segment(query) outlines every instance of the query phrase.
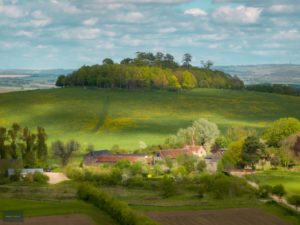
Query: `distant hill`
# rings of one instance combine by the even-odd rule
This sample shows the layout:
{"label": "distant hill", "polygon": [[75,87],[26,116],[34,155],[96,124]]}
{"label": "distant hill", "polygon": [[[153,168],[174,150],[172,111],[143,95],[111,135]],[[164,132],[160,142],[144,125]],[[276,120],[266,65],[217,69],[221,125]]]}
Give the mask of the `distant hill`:
{"label": "distant hill", "polygon": [[74,70],[72,69],[54,69],[42,70],[38,70],[20,69],[0,69],[0,76],[1,74],[10,75],[22,74],[25,75],[59,75],[63,74],[70,73]]}
{"label": "distant hill", "polygon": [[60,74],[70,73],[74,70],[68,69],[61,69],[39,70],[16,69],[2,70],[0,68],[0,93],[3,92],[16,91],[23,90],[40,89],[51,88],[55,86],[55,81]]}
{"label": "distant hill", "polygon": [[250,65],[238,66],[221,66],[214,68],[223,71],[232,75],[236,75],[247,84],[271,83],[290,84],[295,84],[300,85],[300,65],[290,64],[268,64],[264,65]]}

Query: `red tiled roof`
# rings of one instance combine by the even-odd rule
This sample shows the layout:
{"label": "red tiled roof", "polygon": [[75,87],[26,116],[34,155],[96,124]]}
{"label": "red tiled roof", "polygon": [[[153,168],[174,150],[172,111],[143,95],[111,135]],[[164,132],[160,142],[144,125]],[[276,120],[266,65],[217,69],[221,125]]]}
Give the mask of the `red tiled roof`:
{"label": "red tiled roof", "polygon": [[134,155],[104,155],[102,156],[98,156],[96,159],[96,163],[114,163],[123,160],[127,160],[133,162],[135,162],[139,160],[147,160],[147,157],[143,155],[144,156]]}
{"label": "red tiled roof", "polygon": [[192,155],[200,150],[204,150],[202,146],[186,146],[183,148],[179,149],[175,149],[161,150],[159,153],[161,158],[169,158],[174,159],[178,157],[178,156],[185,155]]}

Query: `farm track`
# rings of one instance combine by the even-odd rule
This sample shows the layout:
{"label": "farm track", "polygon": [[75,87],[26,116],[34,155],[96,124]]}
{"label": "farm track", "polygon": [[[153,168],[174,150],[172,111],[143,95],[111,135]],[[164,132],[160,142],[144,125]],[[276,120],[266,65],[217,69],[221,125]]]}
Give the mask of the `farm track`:
{"label": "farm track", "polygon": [[248,208],[243,209],[236,209],[214,210],[195,211],[167,212],[151,212],[147,213],[148,216],[155,220],[163,225],[288,225],[288,223],[280,219],[275,216],[268,214],[258,209]]}
{"label": "farm track", "polygon": [[[300,209],[288,203],[288,201],[284,198],[278,198],[280,197],[273,195],[268,196],[274,201],[281,205],[282,205],[299,213],[300,213]],[[236,176],[242,178],[244,178],[250,186],[257,190],[259,189],[259,185],[256,183],[252,181],[247,180],[244,176],[245,175],[248,173],[238,172],[240,173],[231,173],[231,175]]]}
{"label": "farm track", "polygon": [[94,129],[93,128],[93,132],[97,132],[101,127],[104,123],[106,118],[107,118],[109,106],[109,96],[107,95],[104,100],[102,110],[100,114],[99,119]]}

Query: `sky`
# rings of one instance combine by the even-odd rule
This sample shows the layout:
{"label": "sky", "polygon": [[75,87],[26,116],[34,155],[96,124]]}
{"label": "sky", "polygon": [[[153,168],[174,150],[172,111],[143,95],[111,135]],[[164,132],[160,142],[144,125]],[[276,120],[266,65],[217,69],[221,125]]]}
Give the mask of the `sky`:
{"label": "sky", "polygon": [[184,53],[190,53],[193,57],[192,65],[200,65],[201,60],[212,60],[216,66],[227,65],[235,65],[300,63],[300,0],[0,0],[0,69],[28,69],[77,68],[83,65],[91,65],[102,62],[103,58],[110,57],[116,62],[127,57],[134,57],[137,51],[154,52],[160,51],[174,55],[179,64]]}

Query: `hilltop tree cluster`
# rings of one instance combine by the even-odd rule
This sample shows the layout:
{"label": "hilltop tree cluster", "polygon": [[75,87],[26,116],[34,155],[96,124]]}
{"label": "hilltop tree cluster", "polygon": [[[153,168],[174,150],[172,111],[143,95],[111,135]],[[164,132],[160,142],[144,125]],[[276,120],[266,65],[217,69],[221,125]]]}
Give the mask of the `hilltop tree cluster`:
{"label": "hilltop tree cluster", "polygon": [[119,64],[114,63],[112,59],[107,58],[103,60],[102,65],[84,66],[68,75],[67,76],[63,75],[59,76],[56,82],[56,86],[64,87],[65,86],[82,86],[106,88],[143,89],[166,89],[177,90],[181,88],[187,89],[196,87],[213,88],[230,88],[237,89],[245,87],[243,83],[238,77],[233,77],[230,75],[220,71],[215,71],[210,69],[213,63],[211,61],[203,62],[203,68],[195,67],[191,65],[192,56],[189,54],[185,54],[181,65],[175,62],[173,56],[169,54],[164,54],[159,52],[155,54],[152,53],[138,52],[134,59],[128,58],[123,59]]}
{"label": "hilltop tree cluster", "polygon": [[36,132],[37,133],[33,133],[30,129],[26,127],[22,128],[20,125],[15,123],[12,127],[8,129],[4,127],[0,127],[0,159],[22,159],[24,167],[31,167],[42,166],[46,163],[48,152],[47,143],[46,145],[47,135],[43,127],[37,127]]}

